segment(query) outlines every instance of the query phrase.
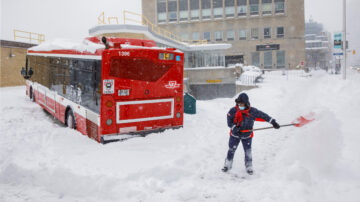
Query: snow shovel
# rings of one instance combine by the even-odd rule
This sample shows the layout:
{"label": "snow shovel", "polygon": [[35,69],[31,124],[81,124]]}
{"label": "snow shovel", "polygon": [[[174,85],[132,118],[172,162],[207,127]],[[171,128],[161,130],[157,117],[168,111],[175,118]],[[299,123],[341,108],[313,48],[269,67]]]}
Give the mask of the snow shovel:
{"label": "snow shovel", "polygon": [[[291,123],[290,124],[280,125],[280,127],[285,127],[290,126],[301,127],[305,125],[314,120],[316,119],[314,117],[313,119],[314,113],[312,113],[308,115],[306,119],[304,116],[301,116],[299,117]],[[265,127],[263,128],[259,128],[251,130],[248,131],[256,131],[270,129],[274,128],[272,127]]]}

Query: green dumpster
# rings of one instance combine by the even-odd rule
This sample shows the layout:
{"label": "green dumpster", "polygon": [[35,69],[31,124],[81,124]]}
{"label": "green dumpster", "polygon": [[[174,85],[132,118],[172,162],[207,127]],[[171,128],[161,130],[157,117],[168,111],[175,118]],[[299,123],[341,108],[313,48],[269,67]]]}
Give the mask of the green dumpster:
{"label": "green dumpster", "polygon": [[184,96],[184,113],[191,114],[196,114],[196,100],[193,96],[188,93],[185,93]]}

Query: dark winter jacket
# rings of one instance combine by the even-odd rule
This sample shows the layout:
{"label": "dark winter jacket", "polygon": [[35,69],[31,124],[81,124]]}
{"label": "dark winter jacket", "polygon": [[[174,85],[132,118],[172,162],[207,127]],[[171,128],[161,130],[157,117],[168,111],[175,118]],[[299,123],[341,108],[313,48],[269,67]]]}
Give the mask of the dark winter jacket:
{"label": "dark winter jacket", "polygon": [[247,138],[252,137],[252,131],[246,131],[248,130],[252,130],[255,121],[264,121],[271,122],[272,118],[270,116],[263,112],[255,108],[250,106],[249,98],[248,98],[247,94],[243,93],[239,95],[239,97],[234,101],[239,102],[245,103],[246,108],[244,109],[246,110],[241,110],[236,106],[230,109],[230,110],[227,115],[227,121],[228,125],[231,129],[231,135],[236,137],[243,138]]}

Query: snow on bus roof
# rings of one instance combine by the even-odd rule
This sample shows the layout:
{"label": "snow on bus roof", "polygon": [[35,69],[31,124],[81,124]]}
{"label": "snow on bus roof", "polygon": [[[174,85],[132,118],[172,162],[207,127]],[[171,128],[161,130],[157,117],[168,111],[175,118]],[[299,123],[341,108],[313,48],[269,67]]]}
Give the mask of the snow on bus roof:
{"label": "snow on bus roof", "polygon": [[[167,50],[167,48],[165,47],[152,47],[140,46],[125,44],[121,44],[121,48],[136,49],[147,49],[162,50]],[[181,53],[183,52],[177,49],[173,50],[173,51]]]}
{"label": "snow on bus roof", "polygon": [[[98,49],[103,49],[106,47],[101,43],[103,42],[94,43],[92,38],[86,38],[81,42],[75,41],[67,39],[57,39],[47,42],[45,42],[37,46],[35,46],[27,50],[34,51],[44,51],[65,50],[71,50],[79,52],[95,54]],[[126,44],[121,44],[121,48],[130,49],[149,49],[162,50],[166,50],[166,48],[153,46],[142,46]],[[115,43],[110,40],[113,39],[117,39],[115,38],[110,38],[109,36],[109,44],[111,48],[114,44]],[[176,50],[173,51],[177,52],[181,52],[182,51]]]}
{"label": "snow on bus roof", "polygon": [[94,54],[98,49],[104,49],[104,45],[100,44],[94,43],[86,39],[79,43],[78,41],[74,41],[67,39],[56,39],[54,40],[42,43],[40,45],[32,47],[28,50],[35,51],[43,51],[64,50],[74,50],[80,52],[89,52]]}

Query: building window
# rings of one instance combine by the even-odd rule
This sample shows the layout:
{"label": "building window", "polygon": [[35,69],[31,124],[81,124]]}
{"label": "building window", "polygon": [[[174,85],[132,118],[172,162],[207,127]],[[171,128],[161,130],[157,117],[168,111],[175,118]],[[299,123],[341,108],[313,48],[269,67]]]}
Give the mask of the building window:
{"label": "building window", "polygon": [[222,18],[223,16],[223,1],[221,0],[213,0],[213,4],[214,18]]}
{"label": "building window", "polygon": [[237,6],[238,16],[246,16],[247,14],[247,0],[237,0]]}
{"label": "building window", "polygon": [[250,15],[258,15],[259,13],[259,0],[250,0]]}
{"label": "building window", "polygon": [[259,52],[255,52],[251,53],[251,61],[253,66],[259,67],[260,65],[260,56]]}
{"label": "building window", "polygon": [[277,68],[285,68],[285,51],[278,51],[276,52]]}
{"label": "building window", "polygon": [[235,38],[235,34],[234,30],[228,30],[226,34],[227,40],[228,41],[233,41]]}
{"label": "building window", "polygon": [[226,17],[233,17],[235,12],[234,1],[235,0],[225,0],[225,13]]}
{"label": "building window", "polygon": [[190,14],[191,20],[198,20],[199,18],[199,0],[190,0]]}
{"label": "building window", "polygon": [[284,27],[277,27],[277,38],[284,38]]}
{"label": "building window", "polygon": [[251,31],[251,39],[258,39],[259,37],[259,32],[258,28],[252,28]]}
{"label": "building window", "polygon": [[182,41],[188,41],[189,39],[189,37],[188,33],[182,33],[180,36]]}
{"label": "building window", "polygon": [[204,32],[203,35],[203,39],[208,41],[209,43],[211,40],[211,32]]}
{"label": "building window", "polygon": [[272,12],[272,0],[262,0],[262,14],[264,15],[273,13]]}
{"label": "building window", "polygon": [[264,39],[271,38],[271,28],[264,28]]}
{"label": "building window", "polygon": [[285,3],[284,1],[286,0],[275,0],[275,13],[284,13],[285,11]]}
{"label": "building window", "polygon": [[272,51],[265,51],[264,54],[264,68],[269,69],[273,68],[272,67]]}
{"label": "building window", "polygon": [[213,34],[215,34],[215,41],[222,41],[223,39],[223,35],[222,31],[217,31]]}
{"label": "building window", "polygon": [[244,29],[240,29],[239,32],[239,40],[246,40],[247,38],[247,31]]}
{"label": "building window", "polygon": [[200,33],[198,32],[193,32],[192,35],[192,41],[199,41],[200,39]]}
{"label": "building window", "polygon": [[188,0],[179,0],[179,20],[182,21],[187,21],[188,19]]}
{"label": "building window", "polygon": [[158,23],[166,22],[166,0],[158,0],[157,3],[157,9]]}
{"label": "building window", "polygon": [[210,19],[211,17],[211,1],[209,0],[202,0],[201,3],[202,15],[202,19]]}
{"label": "building window", "polygon": [[177,1],[175,0],[168,0],[168,16],[169,22],[172,22],[177,21]]}

